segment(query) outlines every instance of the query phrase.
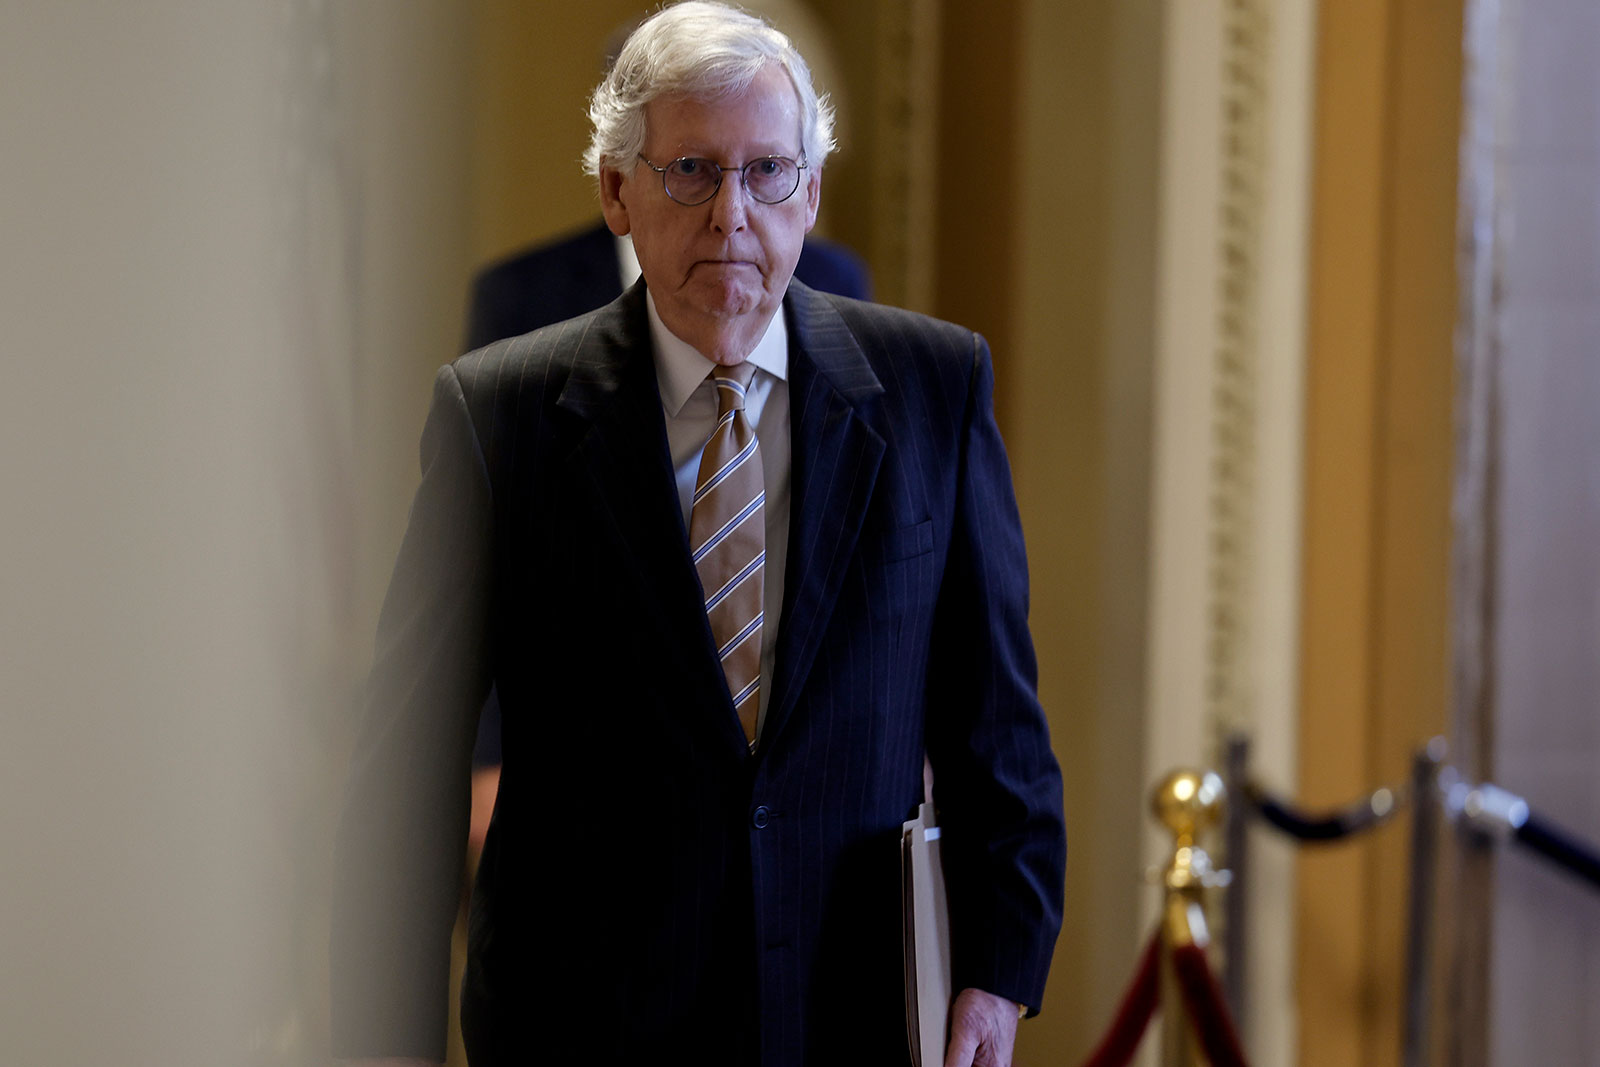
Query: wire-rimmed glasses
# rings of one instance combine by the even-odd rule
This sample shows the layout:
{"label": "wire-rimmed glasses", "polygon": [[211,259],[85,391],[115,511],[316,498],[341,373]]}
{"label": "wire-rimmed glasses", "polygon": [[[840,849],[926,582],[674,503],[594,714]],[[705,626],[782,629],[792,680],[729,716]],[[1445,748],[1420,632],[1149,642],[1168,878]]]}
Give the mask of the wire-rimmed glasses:
{"label": "wire-rimmed glasses", "polygon": [[680,157],[662,166],[639,154],[638,158],[662,176],[664,188],[669,198],[685,206],[694,206],[705,203],[716,196],[726,171],[739,171],[745,189],[757,202],[775,205],[786,200],[798,189],[801,171],[807,164],[785,156],[773,155],[759,157],[740,166],[724,167],[711,160],[697,157]]}

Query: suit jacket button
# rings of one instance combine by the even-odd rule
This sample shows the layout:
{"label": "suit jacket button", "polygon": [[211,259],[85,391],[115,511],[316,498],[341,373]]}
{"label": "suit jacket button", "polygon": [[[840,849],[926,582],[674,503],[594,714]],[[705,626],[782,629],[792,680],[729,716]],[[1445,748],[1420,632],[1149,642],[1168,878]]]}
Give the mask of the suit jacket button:
{"label": "suit jacket button", "polygon": [[763,829],[769,824],[770,818],[770,814],[769,809],[764,805],[756,807],[753,811],[751,821],[754,828],[759,829]]}

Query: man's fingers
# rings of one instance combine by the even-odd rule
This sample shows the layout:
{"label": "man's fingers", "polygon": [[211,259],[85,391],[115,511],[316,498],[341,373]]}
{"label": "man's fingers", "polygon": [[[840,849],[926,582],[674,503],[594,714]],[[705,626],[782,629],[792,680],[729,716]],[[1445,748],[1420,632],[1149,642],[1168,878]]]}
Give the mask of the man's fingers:
{"label": "man's fingers", "polygon": [[977,989],[963,989],[951,1007],[951,1033],[943,1067],[1010,1067],[1017,1022],[1017,1007],[1015,1003]]}
{"label": "man's fingers", "polygon": [[971,1067],[979,1042],[979,1037],[974,1031],[964,1015],[953,1013],[951,1033],[944,1062],[944,1067]]}

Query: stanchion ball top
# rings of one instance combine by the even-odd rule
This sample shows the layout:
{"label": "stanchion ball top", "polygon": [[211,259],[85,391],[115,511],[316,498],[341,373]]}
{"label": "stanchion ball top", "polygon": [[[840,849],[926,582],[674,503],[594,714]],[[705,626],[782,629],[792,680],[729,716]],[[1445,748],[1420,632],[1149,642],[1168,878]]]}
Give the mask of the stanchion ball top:
{"label": "stanchion ball top", "polygon": [[1198,834],[1220,822],[1225,808],[1226,789],[1220,776],[1213,772],[1182,768],[1169,773],[1155,788],[1151,800],[1152,812],[1180,842],[1192,842]]}

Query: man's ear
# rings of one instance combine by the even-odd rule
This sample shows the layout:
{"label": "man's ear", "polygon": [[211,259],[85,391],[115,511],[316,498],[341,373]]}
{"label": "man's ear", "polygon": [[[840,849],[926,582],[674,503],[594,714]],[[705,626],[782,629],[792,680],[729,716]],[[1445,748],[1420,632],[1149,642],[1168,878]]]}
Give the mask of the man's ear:
{"label": "man's ear", "polygon": [[599,192],[604,220],[613,234],[619,237],[630,233],[630,225],[627,208],[623,196],[624,175],[619,171],[609,167],[602,167],[599,176]]}
{"label": "man's ear", "polygon": [[809,233],[816,223],[820,201],[821,169],[808,169],[806,172],[805,191],[807,206],[805,232]]}

